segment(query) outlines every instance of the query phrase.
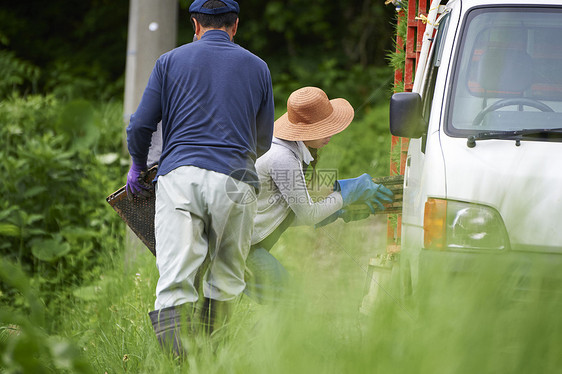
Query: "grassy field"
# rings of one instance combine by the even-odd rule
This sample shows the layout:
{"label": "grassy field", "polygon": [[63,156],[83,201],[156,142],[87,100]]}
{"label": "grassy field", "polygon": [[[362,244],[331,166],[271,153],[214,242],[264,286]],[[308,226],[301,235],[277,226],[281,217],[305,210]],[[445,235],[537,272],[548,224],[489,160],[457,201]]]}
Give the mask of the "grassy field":
{"label": "grassy field", "polygon": [[245,296],[240,299],[229,327],[212,342],[219,347],[213,354],[209,341],[199,339],[189,360],[179,366],[160,351],[147,314],[153,308],[155,284],[158,278],[153,258],[146,248],[140,248],[135,260],[131,262],[119,256],[110,260],[118,265],[96,284],[76,292],[77,302],[61,320],[64,335],[71,337],[81,346],[96,372],[137,372],[148,373],[181,372],[187,365],[191,373],[206,373],[242,372],[251,373],[274,372],[347,372],[348,365],[355,365],[346,355],[359,353],[363,334],[359,311],[369,258],[376,251],[384,250],[386,223],[383,216],[374,216],[364,221],[347,224],[337,222],[330,227],[316,230],[308,227],[290,228],[272,251],[286,266],[293,278],[294,292],[289,300],[279,305],[260,305]]}
{"label": "grassy field", "polygon": [[[189,339],[191,355],[185,362],[179,363],[162,353],[154,336],[147,314],[152,308],[154,290],[157,276],[152,255],[142,247],[134,262],[114,268],[92,289],[85,290],[81,298],[62,318],[62,333],[76,341],[96,372],[167,373],[179,372],[202,373],[556,373],[562,363],[559,355],[562,341],[559,300],[551,299],[520,305],[500,302],[492,287],[485,286],[496,279],[482,278],[461,285],[462,292],[431,294],[436,291],[429,290],[423,296],[432,303],[429,313],[421,314],[406,308],[398,294],[390,288],[384,290],[389,292],[369,315],[359,313],[367,271],[368,259],[384,248],[386,224],[383,216],[375,216],[366,220],[349,224],[337,223],[320,230],[305,227],[289,229],[272,251],[292,274],[294,286],[292,296],[279,305],[258,305],[244,295],[237,304],[230,324],[211,341],[200,337]],[[125,258],[112,258],[114,264],[126,264]],[[437,274],[432,281],[441,282]]]}

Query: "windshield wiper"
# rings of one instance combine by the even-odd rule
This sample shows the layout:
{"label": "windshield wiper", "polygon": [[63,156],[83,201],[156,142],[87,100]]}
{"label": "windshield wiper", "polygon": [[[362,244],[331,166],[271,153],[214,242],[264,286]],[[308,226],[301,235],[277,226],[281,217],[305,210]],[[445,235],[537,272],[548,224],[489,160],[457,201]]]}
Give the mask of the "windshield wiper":
{"label": "windshield wiper", "polygon": [[516,145],[520,145],[520,140],[524,137],[556,138],[562,138],[562,128],[546,128],[542,129],[527,129],[507,131],[490,131],[482,132],[469,136],[467,140],[467,146],[472,149],[476,144],[476,140],[499,139],[512,139],[516,140]]}

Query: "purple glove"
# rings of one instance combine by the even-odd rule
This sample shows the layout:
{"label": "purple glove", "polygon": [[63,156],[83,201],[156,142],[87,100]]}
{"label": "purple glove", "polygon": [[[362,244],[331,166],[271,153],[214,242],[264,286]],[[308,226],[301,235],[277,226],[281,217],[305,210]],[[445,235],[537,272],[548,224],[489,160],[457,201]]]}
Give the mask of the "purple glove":
{"label": "purple glove", "polygon": [[142,166],[137,165],[133,162],[127,176],[127,180],[126,189],[129,200],[139,195],[144,198],[148,198],[151,194],[152,186],[144,181],[144,175],[147,169],[146,165]]}

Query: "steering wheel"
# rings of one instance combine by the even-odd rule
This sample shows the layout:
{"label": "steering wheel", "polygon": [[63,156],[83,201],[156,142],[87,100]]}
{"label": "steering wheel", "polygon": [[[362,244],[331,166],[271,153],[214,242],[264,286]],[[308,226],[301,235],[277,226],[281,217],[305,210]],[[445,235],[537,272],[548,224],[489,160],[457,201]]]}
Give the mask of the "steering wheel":
{"label": "steering wheel", "polygon": [[528,98],[507,98],[505,99],[499,100],[483,109],[477,114],[473,121],[472,125],[477,126],[481,123],[484,117],[490,112],[495,111],[503,107],[516,105],[527,106],[535,108],[543,112],[554,112],[554,110],[549,106],[537,100]]}

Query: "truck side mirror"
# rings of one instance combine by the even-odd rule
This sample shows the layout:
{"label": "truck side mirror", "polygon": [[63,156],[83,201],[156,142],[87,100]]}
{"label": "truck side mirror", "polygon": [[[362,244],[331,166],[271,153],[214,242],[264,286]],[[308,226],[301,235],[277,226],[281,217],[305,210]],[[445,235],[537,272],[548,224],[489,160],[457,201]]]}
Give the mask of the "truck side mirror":
{"label": "truck side mirror", "polygon": [[424,135],[427,130],[427,125],[422,115],[422,101],[421,97],[418,93],[410,92],[393,93],[390,103],[390,132],[395,136],[410,138],[418,138]]}

